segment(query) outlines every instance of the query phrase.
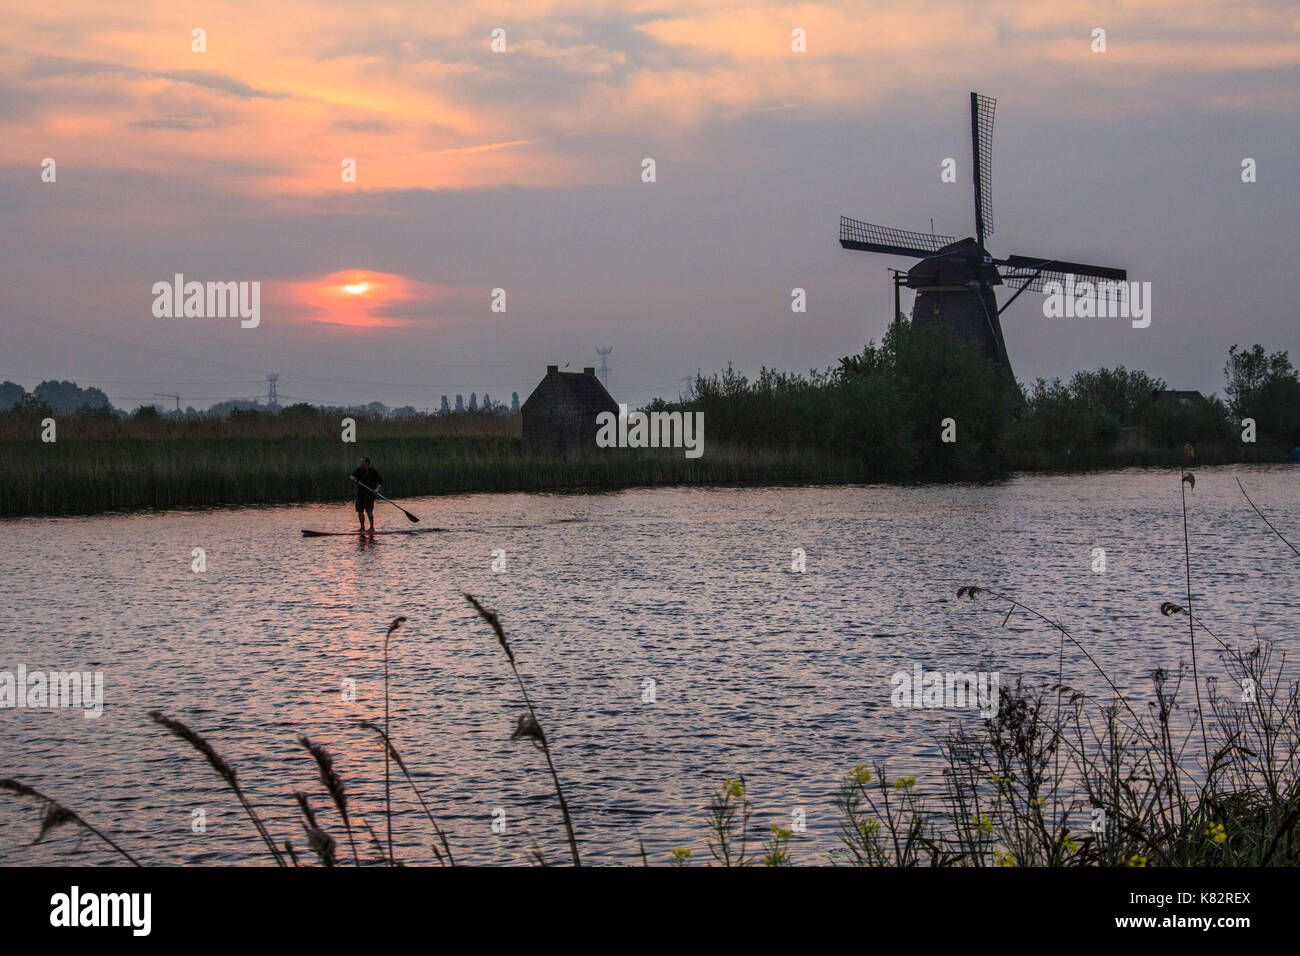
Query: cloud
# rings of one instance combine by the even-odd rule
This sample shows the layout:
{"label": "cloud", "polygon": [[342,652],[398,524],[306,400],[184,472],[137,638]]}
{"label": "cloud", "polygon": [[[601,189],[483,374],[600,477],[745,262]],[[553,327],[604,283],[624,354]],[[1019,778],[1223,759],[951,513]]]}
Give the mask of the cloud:
{"label": "cloud", "polygon": [[[1012,90],[1025,110],[1080,109],[1101,98],[1106,109],[1151,112],[1199,102],[1250,102],[1262,109],[1289,110],[1292,68],[1300,63],[1297,16],[1278,0],[1265,0],[1244,11],[1217,0],[1097,8],[1078,0],[1049,5],[1022,0],[996,6],[951,0],[891,0],[866,6],[842,2],[779,3],[672,0],[633,3],[619,9],[567,0],[528,0],[513,6],[507,18],[486,3],[468,2],[431,19],[395,0],[369,2],[361,19],[354,3],[294,1],[253,14],[240,8],[218,11],[192,1],[139,0],[129,15],[106,21],[85,14],[78,0],[57,0],[41,12],[15,11],[6,24],[12,40],[0,50],[0,86],[16,91],[21,107],[0,120],[0,162],[19,160],[36,141],[81,162],[163,173],[181,159],[218,169],[245,159],[251,143],[283,173],[229,182],[231,187],[268,196],[338,192],[340,159],[358,160],[357,190],[454,189],[618,181],[626,172],[572,146],[603,139],[644,155],[647,143],[689,135],[732,117],[793,108],[849,117],[867,107],[886,108],[904,95],[942,103],[977,80],[995,96]],[[208,53],[190,51],[189,24],[202,24],[208,33]],[[1092,25],[1108,29],[1108,53],[1090,52]],[[492,53],[490,29],[506,28],[508,52]],[[791,52],[791,30],[806,31],[807,53]],[[1223,87],[1211,93],[1188,78],[1216,75]]]}
{"label": "cloud", "polygon": [[238,97],[280,99],[288,94],[257,88],[236,78],[213,72],[198,70],[145,70],[118,63],[47,56],[37,56],[28,61],[28,65],[21,73],[22,78],[33,81],[56,79],[93,77],[108,73],[130,78],[145,79],[157,78],[190,85]]}
{"label": "cloud", "polygon": [[189,130],[211,129],[218,125],[217,119],[210,116],[171,117],[137,121],[130,124],[133,128],[142,129]]}

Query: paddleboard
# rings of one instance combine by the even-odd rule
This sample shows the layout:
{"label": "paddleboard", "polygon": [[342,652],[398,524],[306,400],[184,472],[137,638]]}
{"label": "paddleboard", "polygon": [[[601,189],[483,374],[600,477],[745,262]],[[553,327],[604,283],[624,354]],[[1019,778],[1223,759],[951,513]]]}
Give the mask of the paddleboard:
{"label": "paddleboard", "polygon": [[329,531],[321,531],[302,529],[301,534],[306,537],[333,536],[355,536],[362,535],[369,536],[374,535],[432,533],[447,530],[440,528],[420,528],[416,529],[378,530],[373,532],[349,531],[345,532]]}

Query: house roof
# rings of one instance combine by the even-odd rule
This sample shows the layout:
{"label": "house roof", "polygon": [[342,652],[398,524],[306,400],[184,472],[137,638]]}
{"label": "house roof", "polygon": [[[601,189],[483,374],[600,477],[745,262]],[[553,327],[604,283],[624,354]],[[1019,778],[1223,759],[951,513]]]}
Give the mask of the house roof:
{"label": "house roof", "polygon": [[619,411],[619,406],[595,375],[589,372],[563,372],[549,367],[547,374],[520,408],[526,407],[536,399],[540,401],[544,400],[544,394],[539,395],[545,385],[552,384],[566,388],[585,412]]}
{"label": "house roof", "polygon": [[1164,390],[1156,390],[1153,394],[1153,399],[1158,401],[1162,400],[1184,402],[1193,402],[1204,401],[1204,397],[1198,390],[1185,390],[1168,389]]}

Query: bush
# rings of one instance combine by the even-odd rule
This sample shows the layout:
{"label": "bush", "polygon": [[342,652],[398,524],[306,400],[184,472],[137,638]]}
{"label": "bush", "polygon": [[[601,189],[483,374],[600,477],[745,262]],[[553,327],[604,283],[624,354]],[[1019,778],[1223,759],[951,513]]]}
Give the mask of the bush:
{"label": "bush", "polygon": [[1229,349],[1229,357],[1224,369],[1227,380],[1226,392],[1232,412],[1238,421],[1250,418],[1255,419],[1259,435],[1291,447],[1300,440],[1300,381],[1286,351],[1277,351],[1267,355],[1261,345],[1257,344],[1249,350],[1240,350],[1236,344]]}
{"label": "bush", "polygon": [[[946,474],[952,472],[987,472],[998,468],[998,447],[1015,391],[1001,367],[981,357],[977,348],[939,327],[915,329],[903,321],[890,329],[880,347],[871,342],[860,354],[843,358],[837,368],[811,372],[806,376],[763,368],[753,383],[729,366],[725,372],[697,378],[693,400],[682,404],[652,403],[651,410],[678,409],[703,411],[711,439],[749,447],[776,446],[860,459],[870,475]],[[956,421],[958,441],[941,442],[942,421],[948,417]]]}
{"label": "bush", "polygon": [[1216,396],[1206,400],[1185,404],[1169,401],[1158,401],[1151,404],[1144,419],[1144,426],[1151,441],[1165,447],[1177,447],[1184,444],[1201,445],[1225,445],[1232,437],[1231,417],[1227,406]]}

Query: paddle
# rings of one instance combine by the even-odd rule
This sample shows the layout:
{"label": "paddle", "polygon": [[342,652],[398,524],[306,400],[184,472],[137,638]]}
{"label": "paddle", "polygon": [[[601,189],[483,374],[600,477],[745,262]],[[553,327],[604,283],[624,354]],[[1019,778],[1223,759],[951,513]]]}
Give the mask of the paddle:
{"label": "paddle", "polygon": [[419,518],[403,508],[395,502],[373,489],[353,477],[352,480],[361,487],[371,492],[371,493],[393,505],[403,512],[411,522],[420,522]]}

